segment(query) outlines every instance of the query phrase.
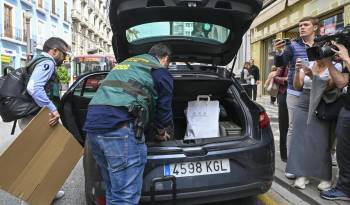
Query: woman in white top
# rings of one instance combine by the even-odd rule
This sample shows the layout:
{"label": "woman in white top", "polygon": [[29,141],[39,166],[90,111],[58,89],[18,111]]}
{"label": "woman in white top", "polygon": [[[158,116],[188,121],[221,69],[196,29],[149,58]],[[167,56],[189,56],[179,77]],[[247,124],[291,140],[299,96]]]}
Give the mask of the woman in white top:
{"label": "woman in white top", "polygon": [[325,61],[329,61],[332,59],[328,58],[326,59],[318,60],[314,62],[310,62],[309,67],[302,63],[301,59],[298,59],[296,63],[296,73],[294,79],[293,86],[298,90],[303,88],[302,94],[300,95],[298,104],[297,104],[294,115],[293,124],[295,131],[291,137],[290,146],[286,170],[286,172],[294,174],[297,178],[294,183],[295,188],[305,189],[305,185],[309,183],[308,177],[319,179],[321,181],[317,188],[320,190],[327,190],[331,188],[332,182],[332,170],[330,149],[331,125],[330,121],[319,120],[315,115],[314,112],[324,92],[334,88],[332,80],[330,77]]}
{"label": "woman in white top", "polygon": [[254,80],[254,76],[250,74],[252,73],[251,72],[250,63],[249,62],[245,62],[242,72],[243,72],[242,86],[243,86],[249,98],[252,99],[252,85],[251,81]]}

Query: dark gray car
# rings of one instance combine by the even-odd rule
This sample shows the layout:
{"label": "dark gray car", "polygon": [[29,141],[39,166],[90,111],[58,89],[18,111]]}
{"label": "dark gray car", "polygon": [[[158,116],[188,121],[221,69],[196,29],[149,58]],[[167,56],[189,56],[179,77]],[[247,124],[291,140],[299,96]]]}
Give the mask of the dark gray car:
{"label": "dark gray car", "polygon": [[[172,65],[170,70],[174,79],[173,116],[174,124],[174,139],[166,142],[147,141],[148,151],[148,159],[144,173],[141,203],[172,204],[175,200],[177,204],[194,204],[216,202],[260,194],[265,192],[271,187],[274,171],[274,142],[268,116],[263,108],[249,99],[241,86],[228,70],[221,66],[228,64],[234,57],[241,44],[241,38],[261,9],[262,1],[223,0],[114,0],[110,4],[110,20],[113,33],[113,48],[118,62],[134,55],[146,53],[150,47],[156,43],[163,42],[170,45],[174,53],[172,62],[180,62]],[[80,76],[63,97],[60,109],[63,123],[82,145],[85,145],[84,164],[86,201],[88,205],[105,204],[105,188],[88,144],[85,140],[85,133],[82,131],[88,104],[98,88],[89,86],[89,81],[100,82],[109,72],[95,72]],[[195,100],[198,95],[209,95],[211,99],[220,101],[220,116],[219,121],[220,137],[184,140],[187,125],[185,112],[188,101]]]}

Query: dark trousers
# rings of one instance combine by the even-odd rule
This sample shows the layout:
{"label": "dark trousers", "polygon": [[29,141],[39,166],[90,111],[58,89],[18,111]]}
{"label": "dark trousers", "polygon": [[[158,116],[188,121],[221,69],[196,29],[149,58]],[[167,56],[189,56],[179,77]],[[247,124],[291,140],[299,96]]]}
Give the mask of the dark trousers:
{"label": "dark trousers", "polygon": [[255,85],[252,85],[253,96],[253,100],[256,101],[257,95],[257,84],[253,84]]}
{"label": "dark trousers", "polygon": [[348,195],[349,197],[350,195],[350,141],[350,110],[348,110],[344,108],[343,107],[339,114],[337,122],[336,130],[337,144],[336,151],[337,159],[339,170],[339,178],[337,182],[336,188],[342,191]]}
{"label": "dark trousers", "polygon": [[287,94],[286,93],[282,94],[283,93],[278,93],[277,97],[278,107],[278,117],[280,136],[280,155],[282,160],[285,161],[287,160],[287,136],[289,124],[288,110],[287,107],[286,98]]}
{"label": "dark trousers", "polygon": [[246,84],[247,85],[242,85],[242,86],[245,90],[249,98],[252,99],[252,85]]}

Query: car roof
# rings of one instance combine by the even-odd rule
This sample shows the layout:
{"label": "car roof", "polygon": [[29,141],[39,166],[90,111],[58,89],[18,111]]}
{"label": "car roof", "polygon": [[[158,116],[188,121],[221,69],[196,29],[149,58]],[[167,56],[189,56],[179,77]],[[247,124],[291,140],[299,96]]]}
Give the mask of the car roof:
{"label": "car roof", "polygon": [[[131,56],[146,53],[155,43],[162,42],[168,44],[172,48],[174,61],[195,62],[219,65],[225,65],[229,63],[236,54],[241,44],[243,36],[250,26],[255,17],[258,15],[262,7],[262,0],[164,0],[111,0],[109,10],[109,14],[110,22],[113,34],[112,42],[113,48],[117,61],[119,62]],[[167,21],[190,22],[200,22],[212,24],[224,27],[230,30],[229,35],[224,43],[217,43],[206,41],[198,41],[191,38],[183,37],[168,37],[156,38],[130,43],[127,38],[126,30],[135,26],[152,22],[164,22]]]}

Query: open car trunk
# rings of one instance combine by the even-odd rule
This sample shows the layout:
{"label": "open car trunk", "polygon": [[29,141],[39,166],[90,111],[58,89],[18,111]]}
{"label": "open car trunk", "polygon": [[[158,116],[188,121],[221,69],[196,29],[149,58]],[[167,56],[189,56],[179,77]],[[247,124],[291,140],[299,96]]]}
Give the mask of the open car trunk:
{"label": "open car trunk", "polygon": [[[244,137],[246,128],[245,118],[242,106],[238,101],[233,94],[233,81],[228,78],[223,78],[212,74],[210,75],[201,73],[199,74],[173,74],[174,78],[173,105],[172,103],[173,111],[173,135],[171,140],[160,144],[174,144],[170,142],[176,140],[176,145],[190,145],[214,142],[240,139]],[[211,137],[203,138],[199,137],[194,139],[185,139],[187,124],[186,112],[189,101],[195,101],[198,95],[209,95],[211,101],[218,100],[220,105],[219,126],[220,135]],[[146,142],[150,145],[159,146],[159,143],[155,144],[152,143],[153,139]],[[146,139],[152,139],[151,133],[146,134]]]}
{"label": "open car trunk", "polygon": [[[173,109],[174,133],[172,140],[160,143],[153,140],[154,139],[149,132],[146,132],[147,143],[151,146],[174,146],[174,142],[178,145],[189,145],[231,140],[236,140],[242,138],[245,134],[247,129],[245,119],[247,119],[244,113],[242,103],[233,93],[234,88],[232,79],[225,77],[219,77],[216,73],[210,72],[172,72],[174,79],[173,101],[172,105]],[[83,146],[86,133],[82,130],[87,112],[88,104],[97,90],[98,86],[91,86],[91,81],[97,82],[103,80],[108,72],[94,73],[84,76],[71,86],[69,90],[63,98],[64,103],[60,110],[62,114],[62,122]],[[199,138],[194,140],[184,140],[187,126],[187,121],[185,112],[189,101],[196,100],[198,95],[209,95],[212,100],[218,100],[220,103],[220,115],[219,119],[220,137],[209,138],[203,139]],[[98,83],[93,84],[98,85]]]}

